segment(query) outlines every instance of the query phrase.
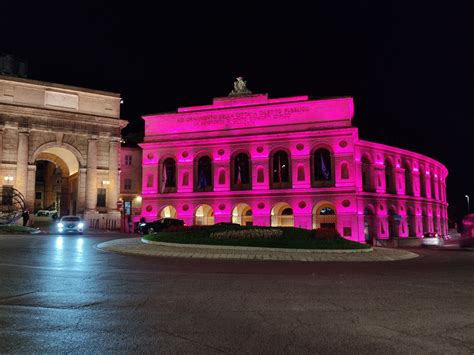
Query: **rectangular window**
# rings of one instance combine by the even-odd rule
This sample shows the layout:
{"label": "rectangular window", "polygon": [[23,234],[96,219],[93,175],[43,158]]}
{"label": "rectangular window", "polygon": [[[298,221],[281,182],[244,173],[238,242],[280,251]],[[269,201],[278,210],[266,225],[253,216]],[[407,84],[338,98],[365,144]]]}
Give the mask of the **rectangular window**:
{"label": "rectangular window", "polygon": [[130,155],[125,155],[125,165],[129,165],[128,166],[132,165],[132,156]]}
{"label": "rectangular window", "polygon": [[35,192],[35,199],[37,200],[41,200],[42,198],[42,192]]}
{"label": "rectangular window", "polygon": [[131,179],[124,179],[124,189],[127,190],[131,190],[132,183]]}
{"label": "rectangular window", "polygon": [[12,206],[13,196],[13,190],[12,186],[10,186],[4,185],[2,188],[2,205]]}
{"label": "rectangular window", "polygon": [[352,236],[352,231],[351,227],[344,227],[343,230],[343,236],[348,237],[348,236]]}
{"label": "rectangular window", "polygon": [[106,207],[106,189],[104,188],[98,188],[97,191],[97,207]]}

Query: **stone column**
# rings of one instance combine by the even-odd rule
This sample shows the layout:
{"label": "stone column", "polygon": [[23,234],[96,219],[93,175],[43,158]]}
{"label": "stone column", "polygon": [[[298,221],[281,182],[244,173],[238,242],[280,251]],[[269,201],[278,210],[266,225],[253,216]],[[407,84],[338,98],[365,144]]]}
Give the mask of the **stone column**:
{"label": "stone column", "polygon": [[87,166],[86,189],[86,211],[95,211],[97,202],[97,139],[89,139],[88,143],[87,160]]}
{"label": "stone column", "polygon": [[109,182],[107,194],[107,211],[117,211],[117,204],[119,192],[119,184],[120,186],[118,175],[119,150],[120,146],[118,141],[110,141],[109,146],[109,177],[108,175]]}
{"label": "stone column", "polygon": [[27,191],[28,175],[28,141],[29,133],[26,131],[19,130],[18,137],[17,162],[15,182],[15,186],[18,191],[26,198]]}
{"label": "stone column", "polygon": [[77,206],[77,213],[84,213],[85,209],[86,199],[86,183],[87,169],[82,167],[79,169],[78,184]]}
{"label": "stone column", "polygon": [[[4,180],[2,168],[3,154],[3,127],[0,127],[0,179]],[[2,185],[4,182],[5,181],[1,181]]]}
{"label": "stone column", "polygon": [[27,209],[31,212],[32,212],[34,208],[35,198],[36,176],[36,164],[29,164],[28,166],[27,177],[27,192],[25,197],[26,201],[25,201]]}

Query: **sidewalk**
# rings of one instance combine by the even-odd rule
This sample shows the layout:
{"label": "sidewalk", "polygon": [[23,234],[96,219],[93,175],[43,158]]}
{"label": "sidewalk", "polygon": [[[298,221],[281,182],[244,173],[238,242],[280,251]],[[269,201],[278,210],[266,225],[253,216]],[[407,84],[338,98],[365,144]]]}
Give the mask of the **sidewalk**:
{"label": "sidewalk", "polygon": [[135,255],[169,257],[209,259],[235,259],[258,260],[279,260],[311,262],[320,261],[389,261],[402,260],[415,258],[419,255],[405,250],[382,248],[375,248],[371,251],[363,250],[350,251],[306,250],[298,250],[290,251],[287,249],[280,251],[274,248],[270,249],[245,247],[228,247],[202,246],[182,245],[163,243],[155,244],[143,243],[140,238],[127,238],[125,239],[118,239],[98,244],[97,248],[104,251],[130,255]]}

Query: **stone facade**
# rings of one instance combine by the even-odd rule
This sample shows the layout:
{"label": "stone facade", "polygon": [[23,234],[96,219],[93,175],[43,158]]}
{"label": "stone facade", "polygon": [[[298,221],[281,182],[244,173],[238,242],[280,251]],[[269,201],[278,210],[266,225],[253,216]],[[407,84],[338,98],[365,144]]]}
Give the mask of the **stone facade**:
{"label": "stone facade", "polygon": [[188,224],[210,224],[222,222],[268,226],[293,226],[307,228],[334,227],[347,239],[363,242],[393,238],[420,237],[428,230],[447,234],[446,168],[439,162],[416,153],[359,139],[357,128],[352,126],[353,102],[351,97],[311,100],[306,96],[270,99],[265,95],[246,95],[239,97],[216,98],[212,105],[180,108],[174,113],[145,116],[145,136],[143,150],[142,214],[148,220],[169,216],[181,218]]}
{"label": "stone facade", "polygon": [[[141,195],[142,183],[142,150],[138,147],[121,147],[121,161],[120,184],[120,197],[124,205],[124,214],[130,213],[134,221],[138,221],[140,217],[142,199]],[[125,209],[129,203],[130,210]]]}
{"label": "stone facade", "polygon": [[[20,191],[25,197],[27,208],[33,209],[35,205],[36,162],[41,160],[49,162],[60,168],[63,179],[67,179],[65,199],[61,212],[82,215],[92,227],[115,228],[119,217],[117,210],[117,202],[119,195],[119,182],[120,130],[126,125],[126,121],[120,120],[120,98],[118,94],[17,78],[0,76],[0,178]],[[105,203],[98,204],[98,192],[105,198]]]}

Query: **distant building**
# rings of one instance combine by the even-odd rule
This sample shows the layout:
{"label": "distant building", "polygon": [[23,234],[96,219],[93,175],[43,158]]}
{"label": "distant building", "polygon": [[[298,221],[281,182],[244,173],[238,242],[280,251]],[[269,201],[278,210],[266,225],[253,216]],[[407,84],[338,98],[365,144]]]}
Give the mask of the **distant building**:
{"label": "distant building", "polygon": [[124,215],[131,215],[135,220],[139,219],[141,211],[142,168],[142,151],[140,147],[121,147],[121,155],[120,159],[121,163],[120,168],[121,168],[120,177],[120,197],[123,202],[123,207]]}
{"label": "distant building", "polygon": [[5,75],[26,78],[28,73],[27,72],[28,69],[26,61],[21,61],[9,54],[0,54],[0,75]]}
{"label": "distant building", "polygon": [[446,167],[435,160],[417,153],[360,139],[357,128],[352,125],[353,112],[353,98],[310,99],[306,96],[271,99],[265,94],[252,94],[238,95],[245,83],[240,79],[230,97],[215,98],[212,105],[178,108],[176,113],[145,115],[145,142],[140,144],[143,149],[142,215],[149,220],[168,216],[182,218],[187,225],[232,222],[245,225],[276,226],[293,226],[307,228],[336,228],[345,238],[364,243],[379,239],[421,237],[425,231],[447,233]]}

